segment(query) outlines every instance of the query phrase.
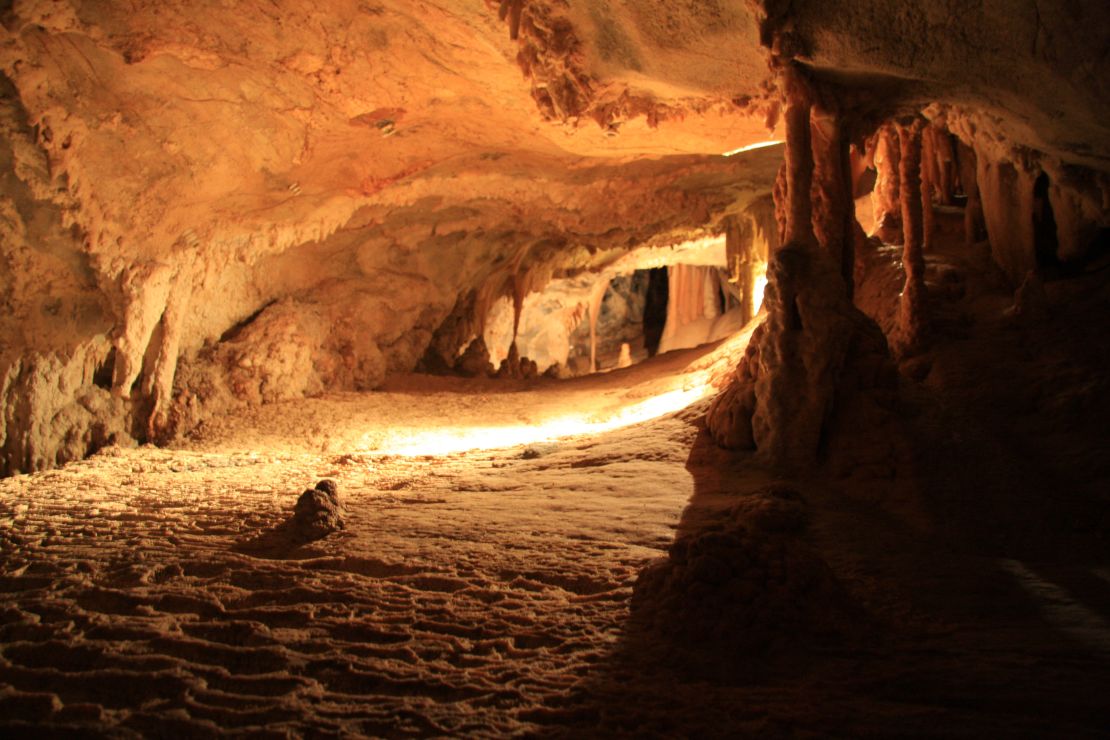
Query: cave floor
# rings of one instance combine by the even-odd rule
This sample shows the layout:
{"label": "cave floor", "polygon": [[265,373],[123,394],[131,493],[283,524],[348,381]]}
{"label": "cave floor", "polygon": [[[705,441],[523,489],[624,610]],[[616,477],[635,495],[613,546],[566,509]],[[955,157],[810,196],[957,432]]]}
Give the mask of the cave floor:
{"label": "cave floor", "polygon": [[[786,736],[827,735],[1103,736],[1110,722],[1110,559],[1105,548],[1106,501],[1098,497],[1105,438],[1058,427],[1081,412],[1049,391],[1037,395],[1039,415],[1009,403],[1028,389],[1014,378],[1043,379],[1044,362],[1075,364],[1067,357],[1026,352],[1019,368],[998,361],[1022,353],[1029,331],[1013,329],[971,290],[959,307],[980,317],[934,351],[926,380],[905,390],[905,442],[913,457],[889,474],[813,475],[793,481],[811,508],[811,541],[871,620],[862,641],[731,666],[643,634],[629,620],[629,601],[638,571],[664,553],[679,528],[696,528],[740,497],[773,479],[748,457],[714,450],[696,424],[705,403],[611,431],[508,448],[422,456],[381,455],[372,448],[412,439],[412,430],[483,423],[531,425],[589,401],[592,414],[688,386],[691,373],[711,372],[713,354],[677,352],[628,370],[566,382],[510,383],[402,376],[380,393],[339,395],[266,407],[211,423],[177,449],[110,449],[62,469],[0,480],[0,730],[9,735],[119,736],[484,735]],[[299,492],[324,477],[336,480],[347,512],[345,530],[300,546],[266,538],[289,514]],[[1028,454],[1038,444],[1048,463]]]}

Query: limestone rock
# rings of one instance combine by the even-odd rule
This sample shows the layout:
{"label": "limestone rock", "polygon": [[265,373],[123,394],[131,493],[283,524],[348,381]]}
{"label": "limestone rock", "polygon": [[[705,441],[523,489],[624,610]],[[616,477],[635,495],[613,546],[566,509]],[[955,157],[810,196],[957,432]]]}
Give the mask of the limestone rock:
{"label": "limestone rock", "polygon": [[314,540],[319,539],[344,528],[344,510],[340,503],[337,484],[330,480],[322,480],[312,489],[305,490],[296,503],[290,525],[293,533],[306,540]]}

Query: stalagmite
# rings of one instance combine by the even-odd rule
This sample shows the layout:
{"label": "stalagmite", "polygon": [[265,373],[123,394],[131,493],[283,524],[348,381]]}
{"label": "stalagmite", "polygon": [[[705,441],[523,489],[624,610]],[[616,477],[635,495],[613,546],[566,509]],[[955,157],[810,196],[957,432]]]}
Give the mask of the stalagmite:
{"label": "stalagmite", "polygon": [[922,119],[916,117],[911,122],[899,125],[901,145],[900,160],[900,186],[904,243],[903,248],[903,264],[905,272],[905,282],[900,301],[896,348],[901,353],[911,352],[919,347],[926,337],[927,329],[927,293],[924,277],[925,265],[923,253],[922,192],[920,168]]}
{"label": "stalagmite", "polygon": [[874,162],[876,169],[876,181],[872,196],[875,231],[886,243],[897,243],[901,241],[900,179],[899,172],[900,148],[897,131],[892,124],[887,123],[879,131],[874,156]]}

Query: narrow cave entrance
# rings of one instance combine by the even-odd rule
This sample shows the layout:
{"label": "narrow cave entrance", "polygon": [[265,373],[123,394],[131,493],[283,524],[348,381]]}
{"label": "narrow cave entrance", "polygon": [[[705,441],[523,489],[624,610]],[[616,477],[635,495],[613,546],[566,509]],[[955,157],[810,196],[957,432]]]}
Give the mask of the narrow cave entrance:
{"label": "narrow cave entrance", "polygon": [[1049,196],[1050,179],[1042,172],[1035,180],[1033,194],[1033,224],[1035,257],[1038,268],[1046,278],[1059,276],[1061,265],[1058,251],[1059,243],[1056,222]]}
{"label": "narrow cave entrance", "polygon": [[652,357],[657,353],[666,321],[668,294],[669,287],[666,268],[661,267],[648,270],[648,284],[642,320],[643,325],[644,347],[648,357]]}

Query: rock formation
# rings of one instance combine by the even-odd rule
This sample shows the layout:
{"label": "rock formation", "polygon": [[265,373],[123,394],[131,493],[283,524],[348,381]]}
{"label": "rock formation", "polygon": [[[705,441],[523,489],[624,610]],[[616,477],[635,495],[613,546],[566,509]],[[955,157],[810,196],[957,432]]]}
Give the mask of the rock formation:
{"label": "rock formation", "polygon": [[[850,375],[863,379],[857,390],[871,389],[889,377],[883,370],[887,355],[886,342],[876,325],[851,304],[836,248],[843,240],[820,245],[814,233],[815,218],[811,194],[814,160],[811,147],[810,92],[798,69],[787,66],[782,75],[787,135],[785,243],[771,255],[764,301],[768,317],[754,334],[729,386],[715,400],[706,417],[707,428],[721,446],[739,449],[755,448],[766,461],[776,467],[804,468],[815,462],[823,436],[838,401],[843,378]],[[840,223],[835,210],[840,201],[825,197],[821,203],[823,224]],[[842,172],[824,169],[828,189],[844,183]],[[825,239],[840,240],[843,232],[825,227]],[[839,148],[836,137],[828,137],[820,146]]]}
{"label": "rock formation", "polygon": [[[1102,47],[1106,8],[1092,0],[1019,12],[995,5],[952,13],[932,2],[906,9],[881,2],[726,2],[707,7],[654,2],[607,6],[551,0],[500,2],[323,0],[314,4],[24,1],[2,9],[0,147],[3,313],[0,350],[3,472],[23,472],[61,464],[109,442],[165,441],[233,408],[332,390],[374,389],[392,372],[451,367],[499,300],[508,296],[517,309],[551,280],[603,272],[636,247],[674,245],[706,231],[721,234],[774,190],[780,150],[748,146],[782,138],[785,124],[816,145],[815,235],[845,279],[859,238],[845,210],[845,151],[871,140],[881,238],[900,244],[899,139],[890,123],[922,115],[929,119],[923,216],[928,234],[931,201],[946,202],[956,171],[967,199],[969,239],[986,233],[993,257],[1016,289],[1030,270],[1076,270],[1098,256],[1108,218],[1109,82],[1103,66],[1087,63]],[[812,117],[779,94],[775,69],[796,64],[814,92]],[[1030,221],[1036,186],[1051,209],[1056,237],[1046,244]],[[803,199],[784,192],[800,175],[794,160],[777,198],[797,230]],[[906,307],[923,306],[915,274]],[[915,308],[900,332],[917,333]],[[948,132],[959,140],[950,158]]]}
{"label": "rock formation", "polygon": [[344,528],[344,509],[340,503],[337,484],[330,480],[322,480],[312,489],[306,489],[296,502],[293,515],[288,523],[290,530],[296,538],[308,541],[319,539]]}

